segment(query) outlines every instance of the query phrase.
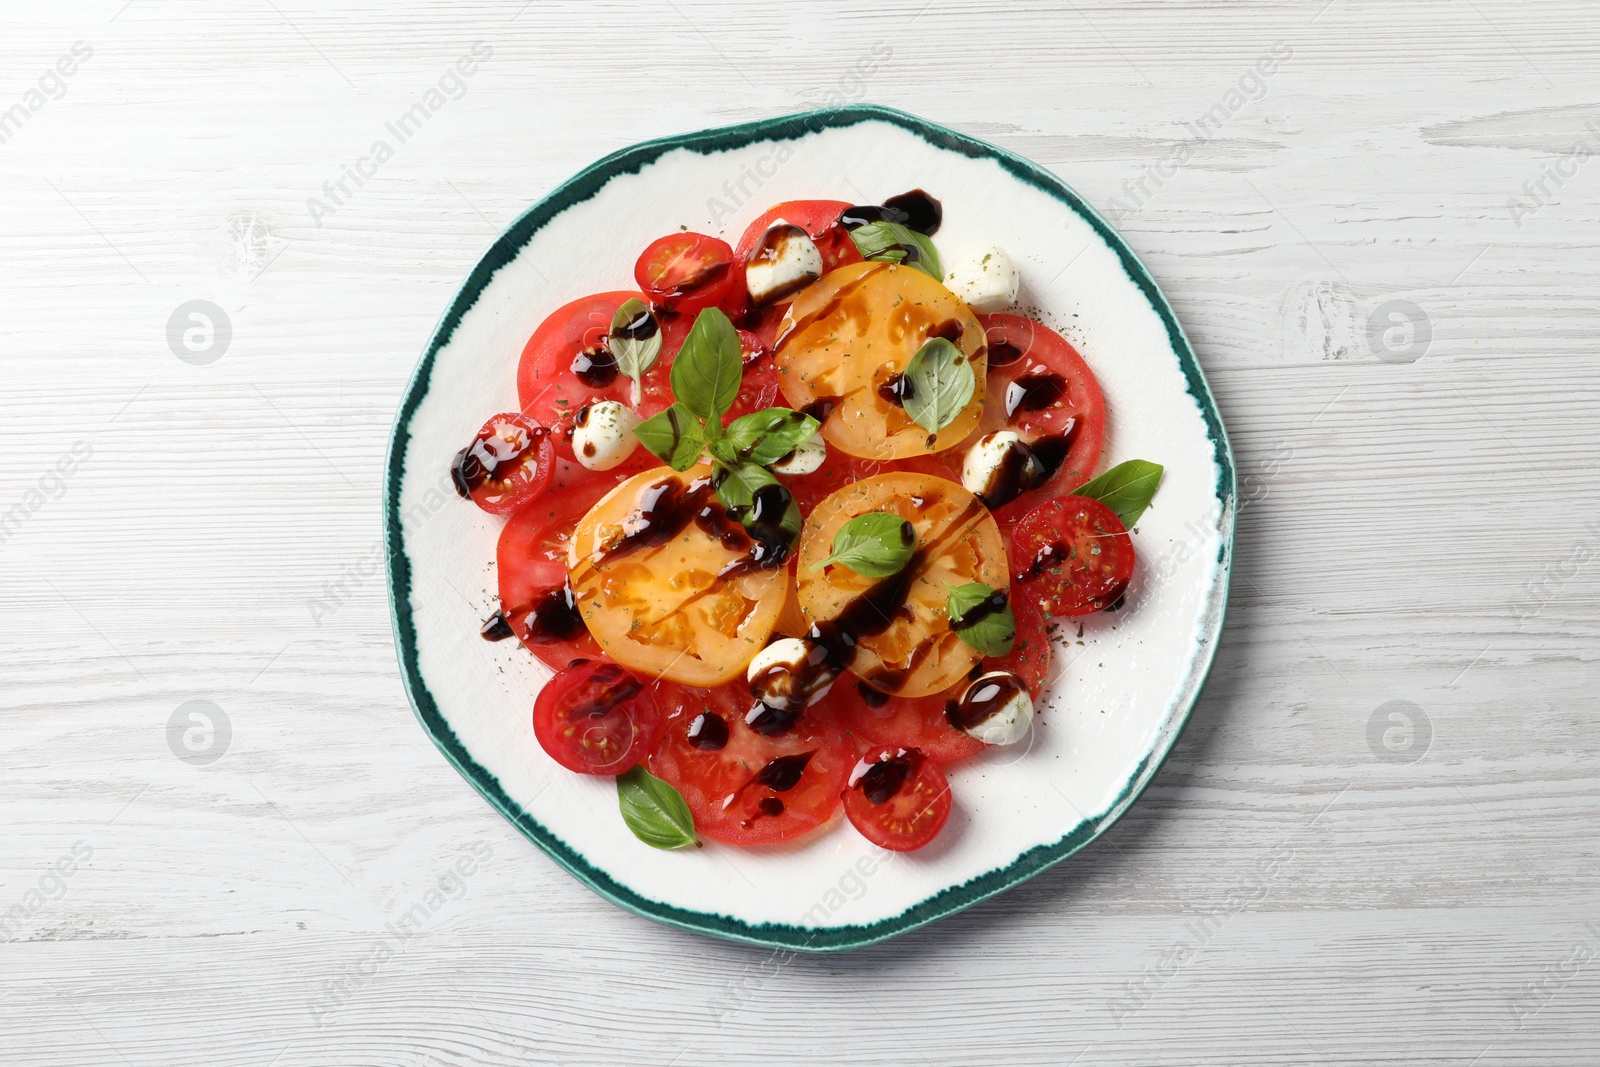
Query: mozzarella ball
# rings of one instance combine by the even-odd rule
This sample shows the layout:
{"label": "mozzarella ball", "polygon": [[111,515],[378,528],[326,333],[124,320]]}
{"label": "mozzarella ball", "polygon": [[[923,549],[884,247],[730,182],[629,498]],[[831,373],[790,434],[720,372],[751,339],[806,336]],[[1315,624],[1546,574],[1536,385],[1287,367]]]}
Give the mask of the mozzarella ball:
{"label": "mozzarella ball", "polygon": [[978,247],[945,262],[946,270],[945,285],[975,312],[988,313],[1001,311],[1016,302],[1020,283],[1020,272],[1009,255],[996,244]]}
{"label": "mozzarella ball", "polygon": [[988,712],[981,720],[964,728],[966,733],[985,744],[1001,746],[1015,744],[1026,736],[1031,726],[1034,712],[1033,703],[1025,686],[1011,672],[997,671],[982,675],[969,686],[963,695],[960,706],[970,722],[970,709],[980,708]]}
{"label": "mozzarella ball", "polygon": [[825,443],[819,433],[815,433],[779,462],[771,465],[770,470],[776,474],[794,476],[812,473],[821,467],[826,459],[827,451]]}
{"label": "mozzarella ball", "polygon": [[831,687],[835,674],[826,664],[826,653],[818,646],[800,638],[782,638],[771,643],[757,653],[747,668],[747,676],[753,696],[763,704],[781,711],[797,711],[821,699]]}
{"label": "mozzarella ball", "polygon": [[823,269],[822,256],[816,245],[804,229],[778,218],[765,232],[747,260],[746,269],[747,288],[752,302],[760,304],[791,295],[822,275]]}
{"label": "mozzarella ball", "polygon": [[586,405],[576,413],[571,441],[574,454],[580,464],[593,471],[611,470],[627,460],[639,442],[633,431],[642,421],[636,412],[617,401],[607,400]]}

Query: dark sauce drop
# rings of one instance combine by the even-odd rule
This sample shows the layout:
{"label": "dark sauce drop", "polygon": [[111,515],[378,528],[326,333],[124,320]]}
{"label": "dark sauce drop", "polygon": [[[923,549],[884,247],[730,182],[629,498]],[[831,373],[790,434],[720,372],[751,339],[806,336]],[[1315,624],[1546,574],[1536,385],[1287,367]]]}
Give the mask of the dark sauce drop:
{"label": "dark sauce drop", "polygon": [[745,716],[745,723],[758,734],[768,737],[780,736],[791,731],[799,720],[801,715],[801,710],[786,710],[758,701]]}
{"label": "dark sauce drop", "polygon": [[884,804],[898,794],[910,778],[915,774],[921,755],[917,750],[902,749],[897,754],[873,763],[863,772],[852,780],[850,785],[861,790],[867,801],[875,805]]}
{"label": "dark sauce drop", "polygon": [[858,692],[863,702],[868,708],[877,709],[886,705],[891,698],[889,694],[879,691],[863,681],[857,683]]}
{"label": "dark sauce drop", "polygon": [[970,686],[960,701],[951,701],[946,704],[946,718],[952,727],[963,730],[975,728],[995,714],[1016,695],[1027,691],[1020,678],[1009,672],[995,672],[979,679]]}
{"label": "dark sauce drop", "polygon": [[585,385],[595,389],[602,389],[612,384],[618,376],[619,370],[615,357],[606,346],[598,346],[582,350],[575,355],[570,366],[572,373]]}
{"label": "dark sauce drop", "polygon": [[814,755],[814,750],[802,753],[777,757],[771,760],[759,771],[754,775],[749,784],[761,786],[777,792],[785,792],[795,787],[799,782],[805,769]]}
{"label": "dark sauce drop", "polygon": [[458,452],[453,459],[451,467],[451,476],[453,484],[459,496],[464,499],[470,499],[471,490],[481,486],[487,479],[488,472],[482,463],[474,453],[474,446],[469,445]]}
{"label": "dark sauce drop", "polygon": [[952,318],[940,323],[928,331],[926,338],[930,340],[937,338],[948,340],[953,343],[958,342],[963,332],[963,327],[959,320]]}
{"label": "dark sauce drop", "polygon": [[1005,405],[1007,417],[1013,417],[1017,411],[1036,411],[1045,409],[1063,398],[1067,390],[1066,380],[1060,376],[1047,372],[1031,372],[1018,377],[1007,386]]}
{"label": "dark sauce drop", "polygon": [[957,633],[976,625],[983,620],[1006,610],[1008,602],[1008,595],[1006,590],[996,590],[983,600],[969,608],[960,616],[959,620],[950,620],[950,628]]}
{"label": "dark sauce drop", "polygon": [[529,643],[540,644],[570,640],[587,630],[569,583],[544,592],[527,611],[523,624]]}
{"label": "dark sauce drop", "polygon": [[1042,469],[1030,447],[1019,440],[1011,445],[1002,456],[999,464],[990,474],[977,496],[992,511],[1014,500],[1024,492],[1041,484],[1044,480]]}
{"label": "dark sauce drop", "polygon": [[776,817],[782,815],[786,809],[782,800],[777,797],[765,797],[757,805],[759,814],[768,817]]}
{"label": "dark sauce drop", "polygon": [[707,711],[696,717],[689,725],[686,735],[691,745],[699,751],[719,751],[726,746],[729,739],[729,729],[725,720],[715,713]]}
{"label": "dark sauce drop", "polygon": [[842,401],[842,397],[832,396],[824,396],[815,399],[801,409],[800,413],[815,419],[820,423],[826,422],[827,419]]}
{"label": "dark sauce drop", "polygon": [[515,633],[502,610],[495,613],[483,624],[480,630],[480,635],[486,640],[495,642],[514,637]]}
{"label": "dark sauce drop", "polygon": [[1024,354],[1024,350],[1008,341],[1003,340],[996,342],[991,342],[988,346],[988,367],[992,369],[1011,365],[1021,359]]}
{"label": "dark sauce drop", "polygon": [[1042,481],[1046,481],[1060,469],[1078,435],[1080,426],[1075,416],[1068,423],[1065,429],[1060,433],[1043,437],[1031,442],[1029,446],[1041,469]]}
{"label": "dark sauce drop", "polygon": [[[784,564],[792,549],[791,539],[782,524],[794,500],[791,492],[780,483],[775,482],[758,488],[752,495],[752,503],[747,507],[741,506],[727,509],[727,514],[740,522],[748,537],[749,546],[743,558],[733,561],[719,572],[719,577],[727,578],[752,571],[777,568]],[[727,477],[723,472],[716,477]]]}
{"label": "dark sauce drop", "polygon": [[1036,578],[1048,569],[1061,567],[1066,561],[1066,545],[1060,542],[1054,542],[1042,546],[1026,569],[1016,576],[1016,581],[1023,582]]}
{"label": "dark sauce drop", "polygon": [[582,691],[587,697],[572,707],[569,713],[571,718],[580,718],[586,715],[592,718],[601,718],[642,691],[644,684],[619,665],[607,663],[597,668]]}
{"label": "dark sauce drop", "polygon": [[886,199],[882,205],[857,205],[846,208],[837,219],[847,230],[874,222],[885,221],[906,226],[910,229],[931,236],[938,230],[942,221],[942,204],[920,188]]}
{"label": "dark sauce drop", "polygon": [[878,386],[876,392],[879,398],[892,405],[903,408],[905,401],[914,396],[914,388],[912,380],[899,373],[894,373]]}

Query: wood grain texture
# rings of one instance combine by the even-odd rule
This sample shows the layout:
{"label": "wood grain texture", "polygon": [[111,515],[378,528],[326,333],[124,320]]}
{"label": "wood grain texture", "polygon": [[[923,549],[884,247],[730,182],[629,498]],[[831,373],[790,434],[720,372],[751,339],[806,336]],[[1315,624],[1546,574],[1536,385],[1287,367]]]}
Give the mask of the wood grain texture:
{"label": "wood grain texture", "polygon": [[[0,424],[0,514],[28,505],[0,546],[0,1063],[36,1065],[811,1064],[1581,1064],[1600,1057],[1600,814],[1599,530],[1600,274],[1600,16],[1586,0],[1187,2],[648,3],[88,0],[5,12],[1,113],[83,40],[94,53],[0,148],[0,316],[7,417]],[[1106,839],[1044,877],[934,927],[839,958],[789,958],[662,928],[607,905],[536,852],[451,771],[415,725],[398,680],[378,559],[380,466],[395,404],[437,316],[485,244],[522,208],[602,153],[650,137],[856,98],[899,106],[1038,159],[1110,213],[1164,286],[1203,360],[1236,448],[1244,493],[1229,621],[1212,684],[1156,784]],[[478,41],[493,49],[466,87],[327,218],[306,206]],[[166,320],[193,298],[224,307],[234,336],[217,362],[194,367],[168,350]],[[182,763],[168,746],[167,721],[188,700],[213,701],[232,723],[226,755],[205,768]],[[1372,747],[1395,699],[1421,709],[1431,737],[1394,763]],[[1391,300],[1426,318],[1429,341],[1408,351],[1371,324]],[[61,482],[40,480],[77,445],[90,451]],[[1292,53],[1255,89],[1257,60],[1285,46]],[[1197,142],[1189,126],[1220,103],[1224,117]],[[868,75],[859,64],[881,43],[893,54]]]}

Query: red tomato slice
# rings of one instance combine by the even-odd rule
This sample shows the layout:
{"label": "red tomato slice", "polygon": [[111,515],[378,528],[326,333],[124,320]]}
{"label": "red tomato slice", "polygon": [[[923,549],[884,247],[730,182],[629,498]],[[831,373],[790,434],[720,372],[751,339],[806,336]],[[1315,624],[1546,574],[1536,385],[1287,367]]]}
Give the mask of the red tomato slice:
{"label": "red tomato slice", "polygon": [[598,659],[603,654],[570,601],[567,584],[567,550],[576,522],[614,485],[614,480],[593,474],[589,479],[545,496],[512,516],[501,532],[497,548],[497,570],[502,614],[519,640],[542,661],[559,671],[578,659]]}
{"label": "red tomato slice", "polygon": [[1132,575],[1135,559],[1132,542],[1116,514],[1102,502],[1088,497],[1068,495],[1037,506],[1018,523],[1011,544],[1014,599],[1031,598],[1046,616],[1078,616],[1103,609],[1120,599]]}
{"label": "red tomato slice", "polygon": [[804,229],[817,245],[822,257],[824,273],[850,263],[861,262],[862,258],[847,230],[838,223],[838,214],[852,205],[845,201],[821,200],[781,202],[754,220],[744,232],[735,251],[738,263],[745,263],[765,232],[780,218]]}
{"label": "red tomato slice", "polygon": [[873,844],[895,851],[911,851],[927,845],[946,825],[952,806],[951,790],[939,764],[914,748],[882,746],[869,750],[854,766],[847,781],[843,799],[846,816],[854,827]]}
{"label": "red tomato slice", "polygon": [[738,397],[724,419],[724,425],[728,425],[735,419],[779,403],[779,375],[769,347],[756,334],[743,330],[737,330],[743,353],[743,376]]}
{"label": "red tomato slice", "polygon": [[[573,461],[571,439],[575,415],[584,405],[601,400],[614,400],[635,408],[645,418],[672,404],[669,376],[671,361],[689,327],[662,315],[663,352],[654,367],[643,378],[640,404],[633,404],[633,380],[618,372],[604,344],[616,309],[629,298],[644,299],[642,293],[617,291],[586,296],[559,308],[542,323],[525,345],[518,368],[518,392],[521,411],[550,429],[558,456]],[[618,470],[637,471],[657,465],[659,461],[640,447]]]}
{"label": "red tomato slice", "polygon": [[640,256],[635,267],[635,279],[652,303],[679,314],[692,313],[709,306],[718,306],[733,315],[745,302],[744,258],[735,259],[733,251],[725,241],[705,235],[686,231],[665,236],[651,243]]}
{"label": "red tomato slice", "polygon": [[877,693],[852,676],[847,675],[835,681],[829,698],[836,700],[852,729],[866,739],[877,744],[919,749],[935,761],[950,762],[971,756],[987,746],[951,725],[946,717],[946,704],[960,698],[969,683],[964,679],[948,691],[921,697],[907,698]]}
{"label": "red tomato slice", "polygon": [[649,771],[678,788],[693,814],[697,831],[713,840],[740,846],[771,844],[792,840],[827,822],[837,811],[844,782],[854,760],[854,743],[826,700],[808,708],[790,731],[767,737],[748,726],[745,718],[755,704],[746,683],[741,679],[713,689],[697,689],[669,682],[658,683],[656,696],[666,720],[659,744],[649,758]]}
{"label": "red tomato slice", "polygon": [[619,775],[639,763],[655,744],[662,726],[650,688],[616,663],[606,660],[585,660],[561,671],[540,690],[533,713],[534,732],[543,750],[564,767],[579,773],[599,775]]}
{"label": "red tomato slice", "polygon": [[1024,441],[1035,447],[1041,459],[1056,464],[1054,475],[1042,485],[993,511],[1003,533],[1008,533],[1029,509],[1050,497],[1068,493],[1091,479],[1105,440],[1106,410],[1103,395],[1091,369],[1070,343],[1048,327],[1029,319],[1007,314],[978,315],[986,332],[989,365],[985,410],[978,430],[969,440],[946,454],[948,464],[958,475],[968,447],[984,434],[1005,428],[1017,431]]}
{"label": "red tomato slice", "polygon": [[550,483],[555,470],[554,450],[549,431],[519,413],[503,413],[488,420],[469,445],[457,454],[452,465],[452,478],[458,493],[491,514],[510,514],[542,495]]}

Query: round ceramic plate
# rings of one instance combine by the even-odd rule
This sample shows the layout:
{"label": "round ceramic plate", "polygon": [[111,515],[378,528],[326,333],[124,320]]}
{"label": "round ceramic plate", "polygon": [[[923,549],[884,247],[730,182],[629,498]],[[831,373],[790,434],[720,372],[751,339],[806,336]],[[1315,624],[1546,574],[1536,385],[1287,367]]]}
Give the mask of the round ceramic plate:
{"label": "round ceramic plate", "polygon": [[[1207,677],[1224,620],[1234,518],[1234,473],[1223,427],[1192,350],[1151,276],[1115,232],[1054,174],[1010,153],[900,112],[865,106],[830,109],[657,140],[620,151],[592,165],[523,213],[484,254],[444,314],[404,396],[389,446],[385,501],[390,590],[400,665],[417,716],[442,752],[485,798],[553,859],[608,900],[662,922],[734,939],[801,950],[836,950],[879,941],[961,910],[1043,871],[1092,841],[1134,802],[1174,743]],[[1029,743],[981,754],[950,769],[956,807],[941,837],[918,853],[898,855],[875,848],[841,821],[789,846],[745,850],[717,844],[663,853],[636,840],[620,819],[613,780],[568,773],[543,754],[532,733],[530,708],[549,672],[515,642],[485,643],[478,627],[496,608],[495,545],[502,521],[454,497],[447,472],[452,456],[491,413],[517,409],[515,374],[521,347],[548,312],[586,293],[632,287],[633,260],[653,238],[685,227],[734,241],[753,217],[781,200],[828,198],[868,204],[919,186],[944,202],[941,249],[992,241],[1007,249],[1023,271],[1020,306],[1067,336],[1093,366],[1108,401],[1109,437],[1102,468],[1135,457],[1165,465],[1163,485],[1133,534],[1140,562],[1122,610],[1065,622],[1054,632],[1054,668]]]}

